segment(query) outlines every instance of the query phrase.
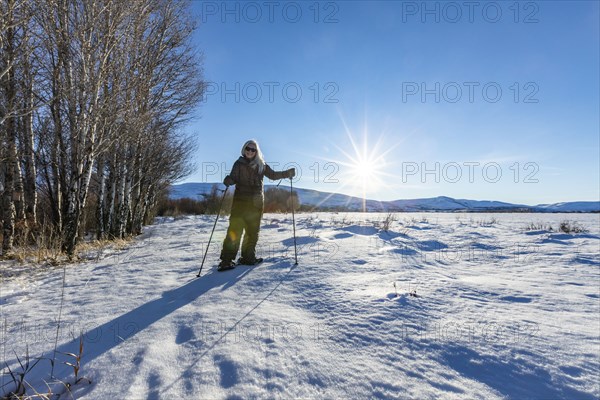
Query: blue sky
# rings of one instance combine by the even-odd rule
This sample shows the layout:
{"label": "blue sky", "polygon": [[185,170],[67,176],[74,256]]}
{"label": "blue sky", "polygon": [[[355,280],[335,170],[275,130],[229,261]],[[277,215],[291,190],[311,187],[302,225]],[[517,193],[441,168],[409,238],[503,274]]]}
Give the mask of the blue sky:
{"label": "blue sky", "polygon": [[294,165],[299,171],[295,186],[386,200],[441,196],[531,204],[600,199],[599,1],[477,2],[346,1],[332,2],[246,2],[192,1],[192,12],[199,24],[193,43],[203,52],[207,95],[187,130],[198,137],[197,171],[183,182],[220,182],[238,156],[242,144],[249,138],[258,139],[267,161],[277,170]]}

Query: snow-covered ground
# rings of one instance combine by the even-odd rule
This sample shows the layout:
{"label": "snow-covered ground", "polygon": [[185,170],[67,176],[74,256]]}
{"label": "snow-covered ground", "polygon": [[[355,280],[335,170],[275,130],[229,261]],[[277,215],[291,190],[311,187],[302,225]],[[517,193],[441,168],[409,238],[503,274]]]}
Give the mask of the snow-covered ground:
{"label": "snow-covered ground", "polygon": [[[79,332],[83,332],[84,346],[79,376],[87,378],[73,387],[73,397],[87,399],[178,399],[318,398],[483,399],[598,399],[600,395],[600,223],[599,214],[398,214],[387,231],[381,229],[387,214],[296,214],[298,263],[295,267],[291,215],[266,214],[263,220],[258,254],[266,258],[262,265],[217,273],[215,267],[228,218],[220,218],[201,278],[196,278],[215,216],[190,217],[156,222],[124,252],[107,253],[86,263],[11,275],[12,268],[4,264],[0,293],[0,355],[15,373],[19,370],[17,355],[23,362],[28,348],[31,357],[53,357],[65,270],[66,276],[54,376],[73,383],[73,369],[62,362],[76,360],[65,352],[78,353]],[[43,389],[42,379],[50,380],[51,363],[44,358],[25,376],[37,389]],[[545,230],[567,219],[587,228],[587,233],[568,234]],[[0,378],[3,393],[13,380],[6,374]]]}

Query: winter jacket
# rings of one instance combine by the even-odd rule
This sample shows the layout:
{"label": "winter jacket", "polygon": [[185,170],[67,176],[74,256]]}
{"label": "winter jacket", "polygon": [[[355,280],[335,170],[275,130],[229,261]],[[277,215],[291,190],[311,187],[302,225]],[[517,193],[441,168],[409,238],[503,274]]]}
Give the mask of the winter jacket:
{"label": "winter jacket", "polygon": [[233,166],[230,174],[226,176],[223,183],[228,186],[235,184],[234,202],[241,201],[251,203],[257,208],[263,209],[264,203],[263,177],[266,176],[272,180],[276,180],[285,178],[289,176],[289,171],[274,171],[269,165],[265,164],[263,173],[261,174],[254,168],[250,164],[250,160],[240,156]]}

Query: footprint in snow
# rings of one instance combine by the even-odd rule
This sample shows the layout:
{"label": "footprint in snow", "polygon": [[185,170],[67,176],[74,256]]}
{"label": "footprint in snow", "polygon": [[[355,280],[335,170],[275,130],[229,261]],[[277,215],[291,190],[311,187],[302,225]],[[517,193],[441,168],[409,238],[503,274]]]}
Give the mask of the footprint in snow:
{"label": "footprint in snow", "polygon": [[500,300],[511,302],[520,303],[528,303],[532,302],[533,299],[529,297],[517,296],[503,296],[505,297],[501,297]]}
{"label": "footprint in snow", "polygon": [[[414,297],[409,295],[403,294],[389,293],[386,295],[387,301],[393,301],[397,302],[401,305],[404,306],[409,304],[409,297]],[[378,300],[381,302],[385,302],[386,300],[381,299],[383,300]]]}
{"label": "footprint in snow", "polygon": [[194,337],[194,333],[192,329],[186,326],[182,326],[179,330],[175,340],[176,344],[182,344],[187,342],[193,339]]}
{"label": "footprint in snow", "polygon": [[160,393],[158,389],[160,386],[162,382],[161,381],[160,375],[159,375],[155,373],[151,373],[148,378],[148,384],[149,392],[147,398],[147,400],[159,400],[160,398]]}
{"label": "footprint in snow", "polygon": [[262,229],[273,229],[281,227],[278,225],[280,224],[273,223],[271,224],[267,224],[262,226]]}
{"label": "footprint in snow", "polygon": [[333,238],[335,239],[339,239],[350,238],[354,236],[352,233],[346,232],[342,232],[344,233],[339,233],[334,235]]}
{"label": "footprint in snow", "polygon": [[222,387],[226,388],[230,388],[236,385],[239,381],[238,373],[236,364],[230,360],[223,358],[219,356],[214,357],[214,362],[218,367],[220,371],[220,383]]}
{"label": "footprint in snow", "polygon": [[439,251],[443,249],[447,249],[448,247],[445,243],[435,240],[426,240],[424,241],[420,241],[416,243],[418,247],[421,251]]}

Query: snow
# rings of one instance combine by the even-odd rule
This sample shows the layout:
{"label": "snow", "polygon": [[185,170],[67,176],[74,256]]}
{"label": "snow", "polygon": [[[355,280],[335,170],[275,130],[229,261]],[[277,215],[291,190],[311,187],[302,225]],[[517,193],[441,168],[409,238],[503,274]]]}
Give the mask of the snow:
{"label": "snow", "polygon": [[536,206],[541,209],[547,209],[554,212],[570,212],[574,211],[581,212],[598,212],[600,208],[599,205],[600,202],[563,202],[565,203],[548,204],[544,204]]}
{"label": "snow", "polygon": [[[80,331],[85,339],[80,377],[90,378],[73,386],[73,396],[80,399],[247,398],[554,399],[597,399],[600,395],[600,222],[598,214],[538,214],[398,213],[387,232],[380,229],[387,215],[374,213],[313,213],[296,215],[299,266],[295,266],[291,214],[265,214],[257,253],[267,259],[257,267],[240,266],[228,272],[216,272],[216,265],[228,218],[220,217],[201,277],[196,278],[215,216],[159,219],[125,251],[107,251],[88,262],[38,270],[3,264],[0,292],[2,364],[18,370],[17,356],[23,361],[28,348],[32,359],[41,355],[52,358],[65,271],[64,302],[58,339],[57,360],[74,362],[67,352],[78,353]],[[541,230],[527,230],[527,226],[555,226],[567,219],[587,228],[587,233],[567,234]],[[43,380],[50,381],[50,364],[45,358],[25,378],[39,390],[44,390]],[[53,373],[64,382],[73,382],[73,369],[59,361]],[[50,382],[50,386],[64,393],[61,398],[71,398],[62,385]],[[5,374],[0,379],[4,392],[12,380]]]}

